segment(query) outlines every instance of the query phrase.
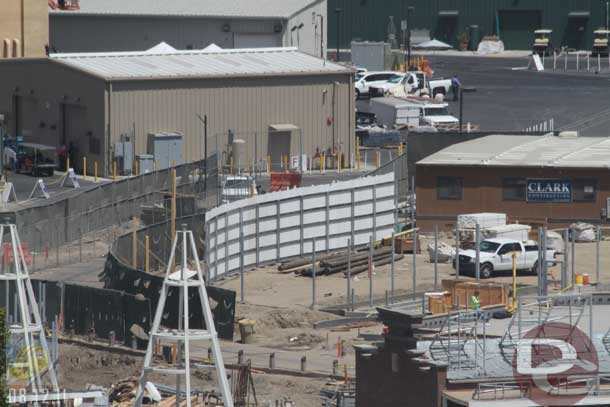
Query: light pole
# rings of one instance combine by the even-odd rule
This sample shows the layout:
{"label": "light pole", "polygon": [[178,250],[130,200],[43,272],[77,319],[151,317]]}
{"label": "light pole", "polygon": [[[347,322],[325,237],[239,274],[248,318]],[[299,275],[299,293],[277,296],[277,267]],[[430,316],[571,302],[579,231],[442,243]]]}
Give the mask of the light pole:
{"label": "light pole", "polygon": [[321,18],[320,19],[320,56],[323,60],[324,58],[324,16],[321,14],[314,14],[314,22],[317,17]]}
{"label": "light pole", "polygon": [[459,129],[460,135],[463,131],[463,97],[464,93],[472,93],[476,92],[476,88],[472,87],[464,87],[460,86],[459,95],[459,103],[460,101],[459,108]]}
{"label": "light pole", "polygon": [[411,13],[416,9],[412,6],[408,6],[407,9],[407,14],[406,18],[407,22],[407,57],[406,55],[407,61],[406,60],[407,65],[406,68],[407,72],[410,68],[411,64],[411,24],[410,19]]}
{"label": "light pole", "polygon": [[340,8],[336,8],[335,10],[336,18],[336,60],[338,63],[340,56],[339,57],[340,48],[340,15],[343,11],[344,10]]}

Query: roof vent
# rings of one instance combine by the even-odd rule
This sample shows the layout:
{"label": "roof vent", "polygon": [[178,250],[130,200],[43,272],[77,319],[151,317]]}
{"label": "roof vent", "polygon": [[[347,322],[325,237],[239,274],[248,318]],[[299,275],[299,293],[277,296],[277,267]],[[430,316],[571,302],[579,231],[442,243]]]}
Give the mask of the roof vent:
{"label": "roof vent", "polygon": [[557,135],[561,138],[566,138],[570,139],[577,138],[579,137],[579,133],[576,131],[565,131],[561,132]]}

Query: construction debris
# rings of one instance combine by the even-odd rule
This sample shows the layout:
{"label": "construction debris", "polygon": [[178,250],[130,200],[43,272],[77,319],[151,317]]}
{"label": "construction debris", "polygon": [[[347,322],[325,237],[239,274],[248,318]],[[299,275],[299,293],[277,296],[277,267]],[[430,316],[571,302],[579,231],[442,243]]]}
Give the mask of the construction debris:
{"label": "construction debris", "polygon": [[109,397],[109,401],[111,405],[115,404],[119,404],[128,403],[135,399],[138,382],[138,378],[134,377],[131,377],[120,381],[113,385],[112,385]]}

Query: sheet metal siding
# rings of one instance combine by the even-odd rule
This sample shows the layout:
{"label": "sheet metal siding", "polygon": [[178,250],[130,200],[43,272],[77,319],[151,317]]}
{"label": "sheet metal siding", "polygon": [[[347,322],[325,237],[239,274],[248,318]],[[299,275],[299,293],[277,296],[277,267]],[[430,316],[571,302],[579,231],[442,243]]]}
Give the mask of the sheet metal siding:
{"label": "sheet metal siding", "polygon": [[[17,93],[25,103],[21,103],[22,109],[27,105],[26,123],[21,123],[22,127],[32,129],[32,133],[27,135],[26,141],[40,143],[45,145],[60,146],[62,136],[62,124],[61,107],[64,102],[68,105],[67,124],[74,131],[67,135],[69,143],[71,140],[76,148],[72,158],[73,166],[80,170],[82,166],[82,157],[86,155],[88,159],[89,173],[93,173],[93,161],[97,160],[101,171],[104,161],[105,134],[104,129],[104,81],[92,77],[44,59],[36,60],[24,60],[5,60],[0,63],[0,113],[5,114],[8,120],[7,128],[9,135],[14,136],[15,121],[13,103],[14,89],[20,89]],[[90,136],[100,140],[100,155],[95,154],[89,150]],[[79,113],[79,118],[69,115]]]}
{"label": "sheet metal siding", "polygon": [[[351,75],[342,74],[316,77],[293,77],[255,78],[232,80],[204,80],[117,82],[113,83],[110,118],[110,126],[113,142],[117,141],[121,134],[131,134],[135,123],[136,137],[136,154],[146,153],[146,135],[151,132],[178,131],[185,135],[185,158],[190,161],[203,156],[203,126],[196,115],[208,115],[208,150],[210,154],[216,147],[216,134],[225,134],[230,128],[247,141],[248,160],[252,160],[254,151],[254,132],[258,133],[258,159],[266,157],[268,125],[288,123],[298,126],[303,132],[303,152],[312,155],[317,147],[324,148],[331,147],[333,136],[333,126],[328,124],[327,118],[333,117],[332,95],[334,82],[338,80],[337,92],[336,120],[338,140],[345,148],[346,153],[351,154],[348,148],[352,147],[353,119]],[[292,153],[298,153],[299,147],[298,136],[292,136]],[[225,136],[218,136],[219,150],[226,142]]]}
{"label": "sheet metal siding", "polygon": [[[194,49],[201,49],[213,43],[223,48],[234,48],[234,33],[265,34],[275,34],[281,44],[282,33],[274,33],[274,25],[278,23],[285,25],[285,20],[277,19],[258,19],[254,20],[234,19],[202,18],[147,17],[93,16],[72,16],[50,15],[50,46],[60,53],[83,52],[138,51],[148,49],[163,41],[178,49],[183,50],[190,46]],[[224,24],[230,24],[230,32],[223,32]]]}
{"label": "sheet metal siding", "polygon": [[[220,206],[206,213],[206,261],[210,278],[214,280],[239,271],[240,265],[250,269],[258,265],[312,253],[312,238],[316,238],[316,251],[321,252],[346,248],[349,237],[356,246],[368,244],[371,235],[375,241],[389,237],[394,229],[395,193],[394,172],[379,176],[360,178],[347,181],[271,193]],[[243,250],[240,249],[240,236],[243,237]]]}
{"label": "sheet metal siding", "polygon": [[383,41],[387,39],[387,28],[389,16],[393,16],[397,31],[400,32],[400,21],[406,14],[404,4],[415,7],[411,20],[413,28],[428,28],[433,35],[439,29],[438,12],[442,10],[455,10],[459,11],[458,22],[458,33],[466,31],[469,25],[476,24],[480,26],[481,36],[495,34],[496,22],[496,11],[501,10],[541,10],[543,26],[554,30],[552,40],[556,47],[560,46],[565,40],[569,11],[590,11],[590,17],[586,26],[586,34],[584,42],[587,49],[591,47],[593,38],[592,31],[604,25],[605,2],[593,0],[529,0],[525,1],[503,0],[410,0],[406,3],[400,0],[370,1],[328,0],[328,8],[329,22],[328,26],[329,36],[328,40],[330,49],[336,48],[336,28],[337,20],[334,10],[338,7],[346,11],[340,15],[341,47],[348,48],[351,40]]}

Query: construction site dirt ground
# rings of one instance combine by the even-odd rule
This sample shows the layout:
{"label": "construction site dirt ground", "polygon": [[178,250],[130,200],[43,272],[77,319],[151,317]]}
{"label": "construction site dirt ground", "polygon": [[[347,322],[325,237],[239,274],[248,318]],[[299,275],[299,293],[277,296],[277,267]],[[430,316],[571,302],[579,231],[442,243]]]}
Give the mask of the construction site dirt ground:
{"label": "construction site dirt ground", "polygon": [[[353,344],[362,341],[358,334],[381,334],[382,325],[375,323],[354,327],[326,329],[314,329],[313,324],[338,317],[311,307],[312,297],[312,278],[278,273],[276,265],[245,272],[245,303],[240,303],[240,279],[238,275],[219,282],[218,286],[237,291],[237,302],[235,320],[246,319],[255,320],[255,343],[242,345],[237,324],[234,343],[221,341],[226,363],[236,363],[238,350],[244,350],[246,360],[251,359],[255,372],[254,379],[259,400],[273,401],[289,395],[300,406],[319,406],[319,391],[330,382],[325,378],[295,377],[291,375],[264,374],[255,368],[267,366],[270,352],[276,352],[278,368],[298,371],[301,356],[307,356],[307,371],[331,373],[333,360],[339,360],[339,375],[347,366],[349,375],[354,375],[354,357]],[[60,367],[63,386],[82,390],[89,383],[106,386],[132,376],[139,376],[143,358],[73,345],[62,344],[60,348]],[[345,303],[347,281],[341,274],[317,277],[317,308]],[[417,272],[417,291],[432,290],[434,286],[434,265],[430,262],[426,247],[432,240],[425,234],[421,239],[422,253],[416,256]],[[595,243],[576,243],[576,273],[588,273],[595,282]],[[397,295],[412,292],[412,255],[408,254],[395,264],[395,286]],[[376,298],[382,299],[390,288],[390,265],[376,268],[373,277],[373,293]],[[600,242],[600,279],[602,283],[610,281],[610,239]],[[369,282],[366,272],[353,277],[351,286],[356,291],[356,301],[368,300]],[[450,264],[438,264],[439,280],[456,277]],[[538,277],[529,274],[519,276],[519,284],[535,285]],[[512,282],[510,273],[484,281]],[[344,341],[343,355],[339,359],[337,346],[340,341]],[[555,278],[559,278],[560,266],[549,268]],[[196,348],[197,357],[205,357],[206,348]],[[209,384],[207,379],[195,384],[205,389]],[[453,245],[450,235],[441,240]]]}
{"label": "construction site dirt ground", "polygon": [[[312,278],[280,273],[275,266],[267,266],[244,273],[244,299],[246,304],[297,310],[308,313],[312,303]],[[347,279],[340,273],[326,276],[319,276],[316,280],[316,305],[320,307],[347,303]],[[434,264],[430,260],[426,249],[433,240],[429,235],[422,235],[420,239],[422,251],[416,257],[416,291],[429,291],[434,289]],[[405,254],[404,258],[395,262],[394,282],[396,295],[413,292],[413,254]],[[595,282],[595,263],[596,243],[575,243],[575,273],[589,273],[591,282]],[[372,280],[374,298],[383,299],[391,287],[391,265],[386,265],[375,268]],[[355,302],[368,301],[370,280],[365,272],[352,277],[351,288],[355,290]],[[600,283],[610,282],[610,240],[601,240],[600,245]],[[441,279],[456,278],[455,271],[449,263],[438,263],[439,289]],[[240,296],[240,276],[235,275],[216,285],[236,291],[239,300]],[[537,276],[528,272],[519,272],[518,281],[519,285],[537,285]],[[512,283],[512,272],[497,272],[497,276],[483,281],[508,283]],[[561,267],[557,265],[549,268],[549,279],[559,279],[561,275]],[[454,240],[445,238],[440,240],[450,245],[455,245]],[[474,276],[470,274],[459,277],[474,280]],[[257,319],[244,314],[246,318]]]}
{"label": "construction site dirt ground", "polygon": [[[108,388],[119,381],[132,377],[139,377],[143,361],[143,357],[98,350],[71,344],[60,344],[59,377],[60,387],[70,390],[84,390],[91,384]],[[325,379],[285,376],[275,375],[254,371],[253,377],[254,385],[259,406],[272,406],[279,398],[290,397],[299,407],[319,406],[319,391],[325,387],[333,388],[338,385],[333,381]],[[194,369],[192,376],[192,386],[199,391],[217,389],[215,375],[208,369]],[[172,377],[157,375],[151,378],[153,382],[170,386],[175,386],[175,382]]]}

